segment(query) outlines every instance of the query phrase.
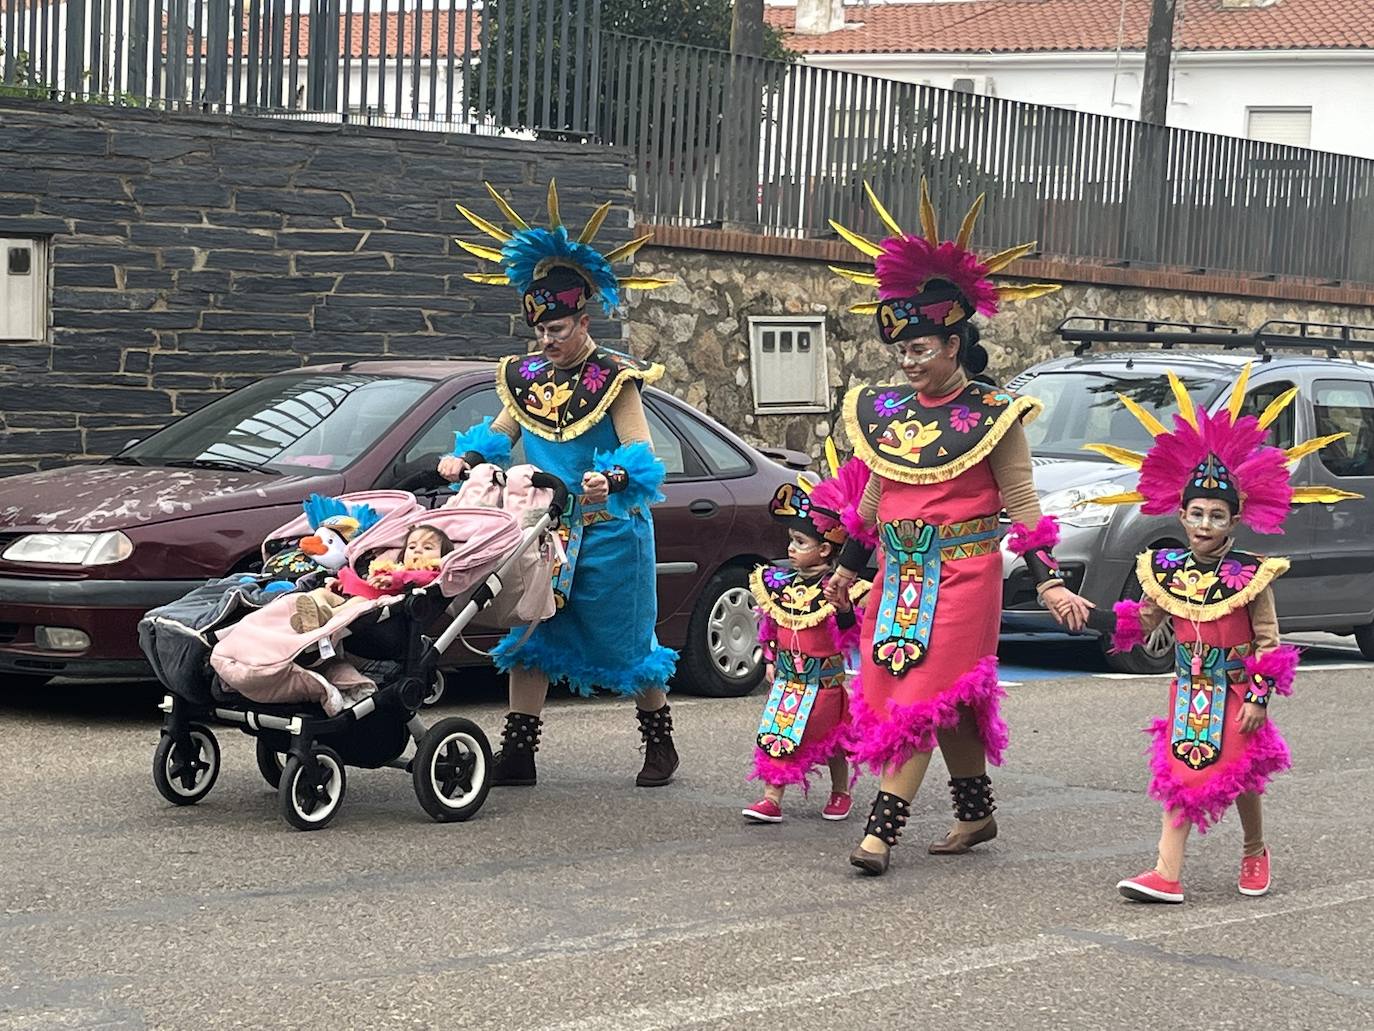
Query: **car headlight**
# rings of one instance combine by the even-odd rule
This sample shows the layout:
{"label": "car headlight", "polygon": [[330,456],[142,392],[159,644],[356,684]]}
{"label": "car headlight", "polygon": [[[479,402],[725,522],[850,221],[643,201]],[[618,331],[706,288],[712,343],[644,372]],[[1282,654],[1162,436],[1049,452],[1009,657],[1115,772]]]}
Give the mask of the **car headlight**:
{"label": "car headlight", "polygon": [[1082,486],[1067,488],[1049,493],[1041,499],[1042,512],[1046,515],[1053,515],[1063,524],[1079,527],[1095,527],[1107,525],[1112,516],[1112,507],[1092,504],[1092,499],[1120,493],[1132,489],[1114,481],[1103,481]]}
{"label": "car headlight", "polygon": [[30,534],[20,537],[7,547],[2,556],[4,560],[14,562],[92,566],[113,564],[125,560],[133,553],[133,543],[120,531],[109,531],[102,533],[48,533]]}

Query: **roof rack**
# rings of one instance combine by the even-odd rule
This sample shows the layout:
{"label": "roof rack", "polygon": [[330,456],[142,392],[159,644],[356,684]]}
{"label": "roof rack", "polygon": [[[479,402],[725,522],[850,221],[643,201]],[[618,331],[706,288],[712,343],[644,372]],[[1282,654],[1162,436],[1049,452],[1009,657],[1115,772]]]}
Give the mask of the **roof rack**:
{"label": "roof rack", "polygon": [[1374,350],[1374,327],[1292,320],[1269,320],[1253,331],[1222,325],[1154,320],[1127,319],[1105,316],[1076,315],[1065,318],[1056,329],[1061,339],[1074,344],[1074,356],[1081,356],[1098,344],[1158,344],[1166,351],[1181,345],[1252,351],[1267,361],[1276,351],[1323,352],[1330,358],[1342,357],[1341,352],[1356,349]]}

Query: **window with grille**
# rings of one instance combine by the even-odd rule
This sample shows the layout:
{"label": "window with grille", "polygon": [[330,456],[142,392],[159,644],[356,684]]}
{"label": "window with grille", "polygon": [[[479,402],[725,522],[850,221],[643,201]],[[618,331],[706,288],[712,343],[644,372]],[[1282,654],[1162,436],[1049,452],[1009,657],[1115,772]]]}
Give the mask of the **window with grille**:
{"label": "window with grille", "polygon": [[753,317],[749,318],[752,376],[756,413],[825,412],[830,408],[824,325],[824,317]]}

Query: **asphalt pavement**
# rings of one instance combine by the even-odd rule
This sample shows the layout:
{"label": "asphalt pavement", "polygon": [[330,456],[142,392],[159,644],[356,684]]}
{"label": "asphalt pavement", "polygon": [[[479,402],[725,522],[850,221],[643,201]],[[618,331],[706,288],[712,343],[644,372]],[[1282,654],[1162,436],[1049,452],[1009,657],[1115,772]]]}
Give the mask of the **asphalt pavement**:
{"label": "asphalt pavement", "polygon": [[[0,698],[0,1028],[450,1028],[591,1031],[785,1026],[791,1031],[838,1028],[1363,1028],[1374,1026],[1374,824],[1363,803],[1374,789],[1368,739],[1371,667],[1346,652],[1314,650],[1292,696],[1273,707],[1296,759],[1265,801],[1276,887],[1261,900],[1236,893],[1241,834],[1234,816],[1190,845],[1184,906],[1152,907],[1122,901],[1112,886],[1152,862],[1159,808],[1146,797],[1142,728],[1164,705],[1165,680],[1097,676],[1086,655],[1016,645],[1004,654],[1012,748],[994,779],[1002,836],[968,857],[936,858],[924,852],[949,819],[944,769],[935,762],[887,877],[866,879],[846,865],[875,782],[864,777],[847,824],[820,820],[825,790],[789,793],[781,826],[746,826],[737,811],[756,794],[743,777],[762,699],[677,699],[673,707],[684,768],[669,788],[635,789],[638,737],[629,703],[561,700],[550,706],[536,789],[497,789],[474,821],[453,826],[429,822],[399,771],[351,771],[345,808],[330,829],[308,834],[287,829],[255,768],[250,738],[222,730],[224,772],[201,805],[177,810],[156,795],[149,772],[158,729],[152,691],[125,684]],[[496,685],[481,678],[458,685],[429,716],[469,714],[494,734],[503,708]]]}

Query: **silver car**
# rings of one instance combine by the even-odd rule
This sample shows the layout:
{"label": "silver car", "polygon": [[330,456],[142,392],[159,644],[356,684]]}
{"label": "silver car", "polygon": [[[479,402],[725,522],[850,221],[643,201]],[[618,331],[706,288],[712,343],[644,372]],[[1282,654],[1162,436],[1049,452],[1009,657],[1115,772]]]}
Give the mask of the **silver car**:
{"label": "silver car", "polygon": [[[1164,375],[1169,368],[1181,377],[1198,405],[1212,411],[1226,403],[1240,369],[1248,359],[1254,362],[1244,411],[1255,415],[1290,387],[1299,387],[1299,397],[1271,427],[1271,443],[1284,447],[1314,436],[1345,432],[1350,436],[1296,463],[1292,482],[1335,486],[1364,495],[1363,500],[1295,507],[1282,536],[1260,536],[1242,528],[1236,543],[1248,551],[1286,555],[1292,569],[1274,585],[1282,630],[1353,633],[1364,656],[1374,660],[1374,364],[1313,355],[1248,356],[1234,352],[1140,350],[1066,356],[1035,365],[1009,383],[1010,389],[1042,399],[1046,411],[1026,429],[1034,456],[1034,478],[1044,511],[1059,518],[1062,540],[1055,552],[1070,586],[1107,612],[1118,599],[1140,597],[1133,569],[1135,556],[1144,549],[1184,543],[1176,517],[1147,517],[1136,506],[1079,505],[1093,498],[1134,489],[1135,472],[1082,449],[1086,443],[1105,442],[1144,452],[1150,445],[1149,435],[1117,399],[1118,392],[1129,396],[1170,426],[1177,407]],[[1004,551],[1003,634],[1056,634],[1059,629],[1038,601],[1024,562]],[[1143,646],[1119,656],[1108,653],[1106,638],[1100,638],[1108,667],[1121,672],[1156,673],[1173,668],[1173,639],[1167,623]]]}

